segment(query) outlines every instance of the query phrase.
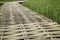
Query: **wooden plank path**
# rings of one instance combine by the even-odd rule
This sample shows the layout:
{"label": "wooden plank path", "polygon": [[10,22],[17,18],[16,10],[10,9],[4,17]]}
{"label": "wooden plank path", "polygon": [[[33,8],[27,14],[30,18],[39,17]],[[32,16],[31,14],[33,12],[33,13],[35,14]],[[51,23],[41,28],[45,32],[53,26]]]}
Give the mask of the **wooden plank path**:
{"label": "wooden plank path", "polygon": [[13,2],[15,3],[5,3],[2,7],[0,11],[0,40],[60,40],[60,25],[55,22],[54,22],[46,17],[42,15],[40,15],[36,12],[33,11],[28,8],[21,5],[22,4],[17,3]]}

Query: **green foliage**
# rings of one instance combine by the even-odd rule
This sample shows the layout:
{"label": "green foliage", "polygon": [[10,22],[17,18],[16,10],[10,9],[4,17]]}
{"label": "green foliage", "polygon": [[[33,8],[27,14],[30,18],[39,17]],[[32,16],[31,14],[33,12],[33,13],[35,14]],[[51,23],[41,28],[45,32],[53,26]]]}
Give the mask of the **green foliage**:
{"label": "green foliage", "polygon": [[59,24],[60,22],[60,0],[29,0],[25,3],[22,4],[40,13],[40,14],[44,14],[42,15],[46,16],[54,21],[58,22]]}
{"label": "green foliage", "polygon": [[5,2],[16,1],[21,1],[19,0],[0,0],[0,2]]}

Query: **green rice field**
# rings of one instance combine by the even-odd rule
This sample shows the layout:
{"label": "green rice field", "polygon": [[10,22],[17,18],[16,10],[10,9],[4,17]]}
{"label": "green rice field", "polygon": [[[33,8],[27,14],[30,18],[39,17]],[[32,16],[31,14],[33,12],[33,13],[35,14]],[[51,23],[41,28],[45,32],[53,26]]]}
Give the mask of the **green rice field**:
{"label": "green rice field", "polygon": [[31,9],[39,13],[40,14],[41,14],[51,19],[56,22],[60,23],[60,0],[29,0],[26,2],[22,4],[25,6],[26,6]]}

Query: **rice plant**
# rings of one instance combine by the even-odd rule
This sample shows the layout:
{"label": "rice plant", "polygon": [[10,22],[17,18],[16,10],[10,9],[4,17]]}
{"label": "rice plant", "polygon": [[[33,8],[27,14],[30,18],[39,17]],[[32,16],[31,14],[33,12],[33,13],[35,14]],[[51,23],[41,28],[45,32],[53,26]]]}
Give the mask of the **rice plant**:
{"label": "rice plant", "polygon": [[23,3],[23,5],[28,7],[38,12],[38,13],[43,15],[51,19],[56,22],[60,23],[60,0],[28,0],[27,2]]}

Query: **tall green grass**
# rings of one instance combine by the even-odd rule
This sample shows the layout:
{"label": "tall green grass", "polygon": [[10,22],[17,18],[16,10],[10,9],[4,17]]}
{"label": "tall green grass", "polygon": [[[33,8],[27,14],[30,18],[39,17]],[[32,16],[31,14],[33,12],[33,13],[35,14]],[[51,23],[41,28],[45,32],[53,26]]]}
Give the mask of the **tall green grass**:
{"label": "tall green grass", "polygon": [[23,5],[28,7],[32,9],[45,16],[53,20],[54,21],[58,22],[59,24],[60,22],[60,0],[28,0],[27,2],[23,3]]}
{"label": "tall green grass", "polygon": [[17,1],[21,1],[19,0],[0,0],[0,2],[6,2]]}

